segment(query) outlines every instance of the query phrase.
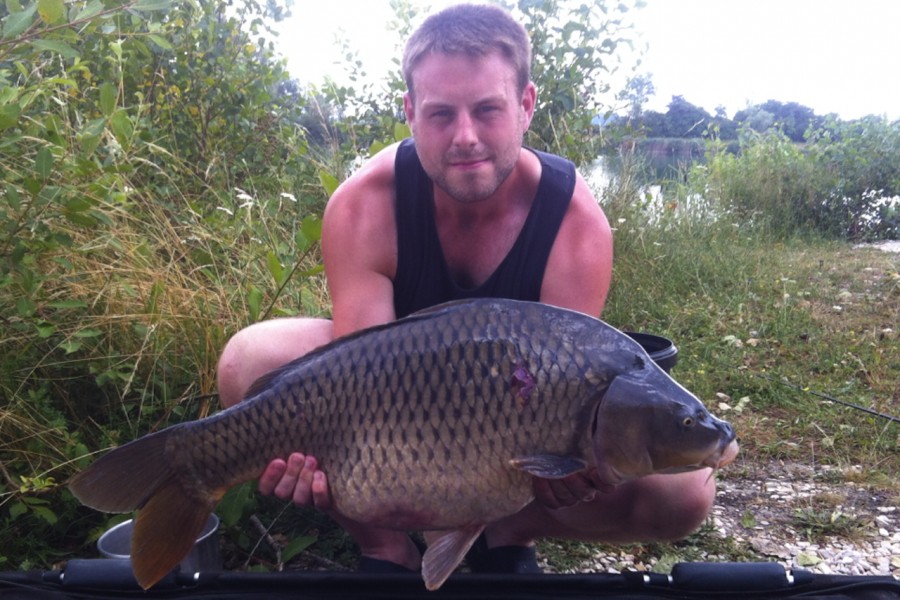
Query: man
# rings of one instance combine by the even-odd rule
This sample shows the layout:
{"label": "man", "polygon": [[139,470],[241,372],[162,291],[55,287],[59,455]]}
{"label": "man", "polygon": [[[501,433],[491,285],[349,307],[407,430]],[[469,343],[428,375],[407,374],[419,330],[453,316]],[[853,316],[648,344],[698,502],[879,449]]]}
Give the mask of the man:
{"label": "man", "polygon": [[[439,302],[472,296],[497,296],[539,301],[599,316],[606,298],[612,271],[612,242],[609,224],[589,189],[569,161],[523,148],[522,142],[535,108],[536,90],[530,79],[530,44],[525,30],[500,8],[462,4],[431,16],[409,39],[402,62],[408,90],[403,107],[414,138],[380,152],[335,191],[324,214],[322,251],[333,308],[333,320],[285,319],[259,323],[238,333],[226,347],[219,365],[219,391],[224,405],[236,404],[256,377],[338,336],[393,320]],[[527,572],[537,571],[533,548],[536,537],[551,536],[614,542],[676,539],[688,534],[701,524],[712,504],[715,489],[708,471],[650,477],[599,491],[590,472],[555,481],[534,479],[536,500],[519,513],[489,526],[469,560],[475,570]],[[297,453],[269,465],[259,480],[260,492],[327,510],[331,507],[326,474],[317,470],[315,458]],[[375,528],[332,514],[360,544],[365,570],[418,570],[421,552],[405,533]]]}

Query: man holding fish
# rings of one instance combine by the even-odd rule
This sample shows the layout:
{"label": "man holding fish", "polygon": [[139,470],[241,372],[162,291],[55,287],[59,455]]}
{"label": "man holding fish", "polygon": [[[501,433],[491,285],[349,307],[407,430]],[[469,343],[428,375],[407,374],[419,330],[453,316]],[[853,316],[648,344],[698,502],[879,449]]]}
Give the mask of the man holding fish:
{"label": "man holding fish", "polygon": [[[225,407],[239,403],[256,378],[338,337],[398,319],[413,312],[449,300],[479,297],[496,297],[536,301],[599,316],[606,298],[612,272],[612,238],[607,220],[584,180],[567,160],[522,147],[535,107],[537,89],[530,80],[530,44],[525,30],[504,11],[492,6],[458,5],[431,16],[410,38],[403,57],[403,72],[408,88],[403,107],[414,138],[381,151],[339,187],[330,200],[324,216],[322,248],[334,319],[279,319],[256,324],[236,334],[224,349],[219,365],[219,393]],[[701,524],[713,504],[716,486],[708,468],[675,474],[653,475],[613,485],[592,468],[560,479],[533,478],[535,500],[516,514],[489,524],[468,557],[472,569],[489,572],[537,572],[533,540],[546,536],[609,542],[669,540],[687,536]],[[317,469],[316,457],[297,453],[271,462],[259,480],[260,492],[328,511],[333,508],[326,473]],[[405,533],[351,520],[331,510],[331,514],[359,543],[363,557],[361,568],[372,571],[417,571],[421,566],[421,552]],[[738,449],[732,442],[719,464],[732,460]]]}

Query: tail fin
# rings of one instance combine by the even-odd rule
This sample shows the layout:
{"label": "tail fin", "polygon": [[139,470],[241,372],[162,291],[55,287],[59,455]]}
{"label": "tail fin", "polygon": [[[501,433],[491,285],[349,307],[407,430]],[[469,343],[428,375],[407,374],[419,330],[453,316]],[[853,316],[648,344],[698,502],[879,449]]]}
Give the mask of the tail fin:
{"label": "tail fin", "polygon": [[70,481],[69,488],[83,504],[104,512],[125,512],[140,509],[134,525],[131,552],[132,565],[136,580],[146,590],[161,579],[179,563],[190,551],[221,494],[203,496],[199,490],[185,491],[179,473],[166,454],[167,443],[177,426],[144,437],[113,450],[96,461]]}
{"label": "tail fin", "polygon": [[156,492],[138,514],[134,527],[131,552],[134,575],[140,586],[146,590],[167,575],[191,550],[215,505],[215,500],[205,501],[194,495],[186,495],[177,479],[168,479]]}
{"label": "tail fin", "polygon": [[108,452],[70,480],[69,488],[78,500],[88,506],[104,512],[122,513],[139,509],[146,503],[160,485],[174,475],[174,470],[166,457],[166,446],[174,429],[170,428],[141,438]]}

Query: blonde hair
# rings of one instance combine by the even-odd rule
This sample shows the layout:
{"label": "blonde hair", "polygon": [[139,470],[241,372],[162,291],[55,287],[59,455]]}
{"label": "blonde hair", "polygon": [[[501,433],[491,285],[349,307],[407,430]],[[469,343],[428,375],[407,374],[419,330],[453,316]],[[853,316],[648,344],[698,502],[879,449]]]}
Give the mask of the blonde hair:
{"label": "blonde hair", "polygon": [[402,71],[409,93],[414,96],[413,71],[420,60],[430,53],[463,54],[475,57],[485,56],[496,50],[515,68],[518,92],[522,92],[530,81],[531,73],[531,44],[526,30],[505,11],[497,6],[470,4],[461,4],[450,7],[427,18],[408,40],[403,56]]}

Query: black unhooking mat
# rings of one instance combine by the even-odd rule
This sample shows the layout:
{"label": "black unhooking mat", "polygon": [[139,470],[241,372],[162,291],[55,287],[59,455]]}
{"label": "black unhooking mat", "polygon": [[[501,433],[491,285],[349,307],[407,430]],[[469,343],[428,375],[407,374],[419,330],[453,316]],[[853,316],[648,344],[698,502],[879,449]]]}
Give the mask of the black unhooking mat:
{"label": "black unhooking mat", "polygon": [[826,600],[900,600],[900,582],[889,576],[854,576],[813,574],[807,571],[787,571],[778,563],[681,563],[674,566],[671,575],[637,573],[566,575],[483,575],[455,574],[437,591],[427,592],[419,575],[374,575],[328,572],[242,573],[235,572],[173,573],[147,593],[137,587],[131,574],[129,561],[113,559],[71,560],[63,571],[0,572],[0,599],[5,600],[53,600],[131,598],[154,599],[207,599],[245,600],[263,597],[267,600],[404,599],[457,600],[498,599],[548,600],[553,599],[715,599],[796,598]]}

